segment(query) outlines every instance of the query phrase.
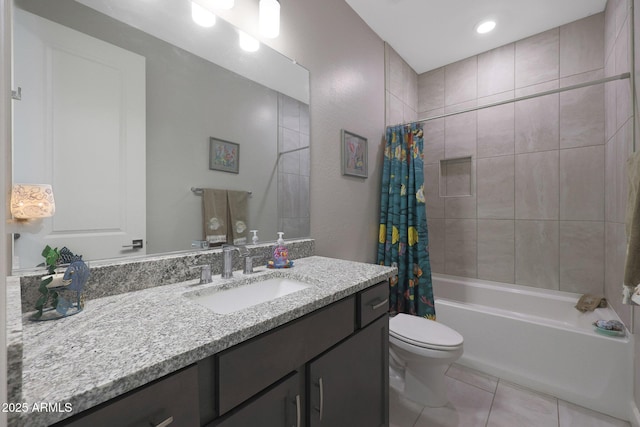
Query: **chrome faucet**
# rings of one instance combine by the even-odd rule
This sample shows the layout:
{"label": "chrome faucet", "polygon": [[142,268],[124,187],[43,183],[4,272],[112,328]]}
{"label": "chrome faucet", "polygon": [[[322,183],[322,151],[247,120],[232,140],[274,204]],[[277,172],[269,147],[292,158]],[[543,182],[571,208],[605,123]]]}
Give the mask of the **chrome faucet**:
{"label": "chrome faucet", "polygon": [[199,285],[200,284],[204,284],[211,283],[212,281],[211,265],[207,264],[200,264],[202,265],[197,265],[189,267],[191,269],[201,268]]}
{"label": "chrome faucet", "polygon": [[201,275],[199,284],[205,284],[210,283],[212,282],[211,267],[210,265],[204,265],[201,271]]}
{"label": "chrome faucet", "polygon": [[233,251],[237,250],[241,257],[248,257],[249,253],[249,249],[245,246],[239,245],[240,246],[228,245],[222,245],[223,253],[223,267],[222,278],[227,279],[233,277]]}

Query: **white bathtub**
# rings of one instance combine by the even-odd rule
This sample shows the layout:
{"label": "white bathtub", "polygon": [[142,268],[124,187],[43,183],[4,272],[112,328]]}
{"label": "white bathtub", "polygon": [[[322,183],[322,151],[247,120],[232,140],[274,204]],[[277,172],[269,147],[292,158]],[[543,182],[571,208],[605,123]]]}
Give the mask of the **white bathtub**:
{"label": "white bathtub", "polygon": [[464,338],[464,354],[458,363],[588,408],[627,420],[630,416],[633,374],[632,357],[633,345],[630,334],[623,338],[605,336],[595,332],[592,323],[597,319],[620,319],[611,308],[597,309],[593,312],[582,314],[574,307],[580,295],[459,277],[434,274],[433,280],[437,320],[461,333]]}

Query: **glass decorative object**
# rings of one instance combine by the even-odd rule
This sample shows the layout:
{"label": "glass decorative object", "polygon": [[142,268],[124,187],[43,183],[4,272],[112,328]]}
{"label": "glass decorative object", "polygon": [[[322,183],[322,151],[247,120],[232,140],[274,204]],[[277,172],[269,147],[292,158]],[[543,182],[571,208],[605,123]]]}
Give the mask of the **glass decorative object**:
{"label": "glass decorative object", "polygon": [[52,275],[51,280],[43,278],[40,291],[44,306],[49,298],[51,298],[50,307],[42,309],[42,312],[37,312],[30,319],[40,321],[49,320],[53,320],[73,315],[82,311],[84,307],[83,289],[89,277],[90,273],[89,267],[81,260],[76,260],[69,265],[63,274]]}

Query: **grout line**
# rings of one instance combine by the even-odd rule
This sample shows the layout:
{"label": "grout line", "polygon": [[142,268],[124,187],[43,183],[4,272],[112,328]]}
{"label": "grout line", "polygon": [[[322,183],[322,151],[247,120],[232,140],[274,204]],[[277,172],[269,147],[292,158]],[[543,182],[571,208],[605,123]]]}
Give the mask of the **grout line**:
{"label": "grout line", "polygon": [[493,410],[497,392],[499,386],[501,381],[502,381],[499,377],[498,379],[495,390],[493,394],[493,395],[487,416],[485,423],[485,427],[487,427]]}
{"label": "grout line", "polygon": [[[562,268],[561,261],[561,247],[560,224],[562,205],[562,175],[561,164],[560,147],[561,119],[562,115],[561,108],[561,96],[557,96],[558,108],[558,120],[557,124],[558,146],[558,208],[557,219],[558,223],[557,230],[557,249],[558,253],[557,264],[558,268],[557,273],[558,290],[562,289],[561,277],[562,277],[561,273]],[[560,45],[558,48],[558,77],[560,77]]]}
{"label": "grout line", "polygon": [[[479,248],[480,248],[479,235],[478,200],[479,202],[478,189],[478,154],[479,150],[478,143],[478,115],[476,110],[475,117],[475,157],[471,156],[471,174],[470,179],[472,180],[471,189],[472,193],[475,197],[474,207],[476,232],[475,234],[476,240],[475,244],[476,248],[475,265],[475,276],[477,279],[480,275],[479,269],[480,265]],[[476,70],[476,92],[475,103],[477,107],[478,101],[479,72],[478,61],[479,54],[475,56]]]}
{"label": "grout line", "polygon": [[[453,377],[447,375],[447,378],[448,377],[454,381],[455,381],[459,382],[483,392],[490,393],[495,396],[495,389],[493,392],[485,389],[475,384],[470,383],[466,381]],[[496,377],[495,377],[498,381],[500,379]],[[497,380],[496,382],[496,390],[497,388]],[[487,375],[489,374],[485,374],[483,375]],[[481,371],[476,371],[479,372]]]}

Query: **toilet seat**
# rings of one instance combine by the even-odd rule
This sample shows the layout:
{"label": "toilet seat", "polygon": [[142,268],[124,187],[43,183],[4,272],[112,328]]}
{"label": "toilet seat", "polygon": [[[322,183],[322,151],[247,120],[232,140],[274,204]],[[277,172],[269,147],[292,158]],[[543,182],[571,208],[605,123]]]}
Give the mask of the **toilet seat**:
{"label": "toilet seat", "polygon": [[463,337],[456,331],[442,324],[432,320],[421,317],[400,313],[390,319],[389,326],[389,333],[391,337],[410,345],[426,349],[445,351],[455,351],[461,349],[463,344]]}

